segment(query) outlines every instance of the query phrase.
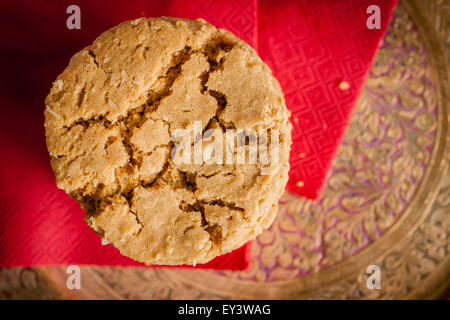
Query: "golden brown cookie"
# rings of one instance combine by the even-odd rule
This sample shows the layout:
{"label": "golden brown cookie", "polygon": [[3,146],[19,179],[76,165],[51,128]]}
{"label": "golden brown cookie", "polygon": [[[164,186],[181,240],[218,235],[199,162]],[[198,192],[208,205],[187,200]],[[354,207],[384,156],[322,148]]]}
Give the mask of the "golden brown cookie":
{"label": "golden brown cookie", "polygon": [[[269,69],[250,46],[227,31],[216,28],[200,19],[195,21],[165,17],[127,21],[103,33],[90,45],[73,56],[68,66],[57,78],[46,100],[45,122],[47,145],[58,187],[80,202],[86,213],[86,222],[101,236],[130,258],[149,264],[171,265],[205,263],[217,256],[237,248],[258,235],[271,224],[276,214],[278,200],[284,190],[288,177],[291,127],[281,88]],[[259,152],[256,161],[237,161],[239,150],[244,150],[244,159],[250,159],[250,147],[254,141],[262,145],[275,146],[276,156],[270,152],[270,164],[265,163]],[[179,129],[193,135],[187,146],[200,146],[201,154],[200,162],[194,160],[195,154],[183,158]],[[220,138],[228,137],[228,132],[236,134],[216,151],[214,143]],[[230,156],[231,162],[209,161],[221,153]]]}

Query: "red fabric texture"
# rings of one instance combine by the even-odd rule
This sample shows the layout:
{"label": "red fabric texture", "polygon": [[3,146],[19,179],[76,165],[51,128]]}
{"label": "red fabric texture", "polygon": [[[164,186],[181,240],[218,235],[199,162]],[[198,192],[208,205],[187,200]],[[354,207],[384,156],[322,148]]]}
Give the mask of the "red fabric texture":
{"label": "red fabric texture", "polygon": [[[227,28],[258,50],[263,60],[269,64],[284,89],[288,106],[298,120],[294,120],[290,181],[287,190],[312,198],[317,197],[351,114],[352,109],[396,1],[331,1],[268,1],[245,0],[239,1],[213,0],[103,1],[2,1],[0,8],[4,14],[0,23],[3,39],[0,45],[0,98],[2,114],[0,123],[0,267],[75,264],[82,265],[139,266],[143,265],[121,255],[112,245],[102,246],[100,239],[85,223],[80,205],[56,187],[49,163],[43,125],[44,100],[55,78],[64,68],[73,54],[92,42],[100,33],[123,21],[143,16],[176,16],[190,18],[202,18],[219,27]],[[196,268],[244,270],[249,266],[249,243],[240,248]],[[381,9],[381,30],[367,30],[366,25],[366,7],[376,3]],[[81,8],[81,30],[67,30],[66,25],[66,8],[74,3]],[[347,91],[337,90],[337,82],[347,80],[351,86]],[[296,181],[304,181],[304,187],[296,187]]]}
{"label": "red fabric texture", "polygon": [[[369,0],[347,1],[326,0],[276,1],[264,0],[259,2],[258,31],[258,51],[261,57],[271,68],[282,86],[288,107],[292,113],[291,121],[293,125],[292,137],[293,141],[290,160],[291,169],[287,190],[293,193],[313,199],[317,199],[324,184],[328,172],[339,146],[361,89],[369,70],[379,44],[383,36],[397,0]],[[371,4],[380,7],[381,29],[368,29],[366,22],[371,15],[367,13],[367,9]],[[349,82],[350,86],[349,90],[340,90],[337,85],[343,81]]]}

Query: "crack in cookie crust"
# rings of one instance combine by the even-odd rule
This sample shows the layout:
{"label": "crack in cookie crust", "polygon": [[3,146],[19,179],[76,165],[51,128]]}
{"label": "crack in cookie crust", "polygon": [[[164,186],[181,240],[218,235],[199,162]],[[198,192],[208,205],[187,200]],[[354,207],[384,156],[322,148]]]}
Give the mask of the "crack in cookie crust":
{"label": "crack in cookie crust", "polygon": [[[233,250],[256,236],[274,220],[276,205],[287,181],[290,128],[288,114],[280,87],[267,67],[249,46],[227,31],[217,29],[201,20],[194,21],[174,18],[155,18],[124,22],[101,35],[94,43],[75,55],[64,72],[57,78],[46,100],[46,133],[51,162],[58,186],[78,201],[87,212],[85,218],[87,223],[101,236],[107,239],[125,255],[148,264],[191,264],[207,262],[216,256]],[[263,129],[280,130],[282,159],[271,176],[262,176],[260,165],[177,164],[171,159],[176,151],[172,136],[173,130],[191,128],[194,120],[202,120],[202,133],[211,128],[220,128],[222,133],[240,126],[256,130]]]}

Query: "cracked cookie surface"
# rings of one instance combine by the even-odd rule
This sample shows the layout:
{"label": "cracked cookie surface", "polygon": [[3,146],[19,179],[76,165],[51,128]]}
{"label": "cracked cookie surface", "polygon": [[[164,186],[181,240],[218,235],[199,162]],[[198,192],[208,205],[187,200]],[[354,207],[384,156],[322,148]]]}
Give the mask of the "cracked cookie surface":
{"label": "cracked cookie surface", "polygon": [[[57,78],[46,100],[45,123],[47,145],[57,185],[78,201],[87,212],[85,218],[89,226],[128,257],[149,264],[171,265],[205,263],[217,256],[232,251],[258,235],[272,223],[277,211],[277,203],[288,180],[291,127],[281,88],[269,69],[250,46],[227,31],[218,29],[202,20],[190,20],[164,17],[127,21],[103,33],[90,45],[73,56],[65,70]],[[173,137],[177,129],[192,129],[195,121],[201,121],[201,131],[217,127],[223,135],[230,129],[238,128],[279,132],[278,161],[270,168],[270,174],[263,174],[263,164],[220,164],[208,162],[181,164],[176,161],[176,141]]]}

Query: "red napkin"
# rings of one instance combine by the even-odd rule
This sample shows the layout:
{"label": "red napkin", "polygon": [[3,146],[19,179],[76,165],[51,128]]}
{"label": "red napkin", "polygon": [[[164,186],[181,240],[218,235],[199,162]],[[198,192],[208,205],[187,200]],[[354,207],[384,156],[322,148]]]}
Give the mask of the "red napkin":
{"label": "red napkin", "polygon": [[[92,42],[101,32],[125,20],[143,16],[177,16],[189,18],[201,17],[217,26],[229,29],[254,47],[271,67],[284,89],[288,106],[298,120],[294,120],[291,177],[287,190],[313,198],[317,197],[348,121],[356,99],[396,1],[355,1],[355,5],[347,1],[259,1],[196,1],[192,0],[148,1],[27,1],[1,2],[0,9],[4,14],[0,23],[4,38],[0,45],[1,82],[0,95],[2,114],[0,121],[0,227],[0,267],[71,264],[122,265],[142,265],[121,255],[110,245],[102,246],[100,239],[83,221],[84,213],[77,203],[56,187],[50,168],[45,142],[43,123],[44,100],[54,79],[64,68],[73,54]],[[249,258],[249,243],[241,248],[197,268],[241,270],[248,268]],[[81,8],[81,30],[67,30],[66,25],[66,8],[74,3]],[[366,8],[371,4],[377,4],[381,10],[381,30],[368,30],[366,26]],[[337,90],[337,84],[344,80],[351,84],[348,91]],[[298,181],[303,181],[303,187],[295,186]]]}
{"label": "red napkin", "polygon": [[[46,149],[43,122],[44,100],[55,78],[64,68],[73,54],[92,42],[100,33],[121,22],[143,16],[181,16],[189,18],[201,17],[217,26],[227,28],[255,47],[257,43],[256,1],[243,1],[232,4],[225,0],[215,1],[174,0],[170,1],[71,1],[1,1],[0,8],[3,16],[0,22],[3,38],[0,51],[1,75],[0,96],[2,115],[0,121],[0,242],[0,267],[73,264],[118,265],[143,265],[121,255],[112,245],[102,246],[100,238],[84,223],[84,213],[77,202],[56,187],[49,164],[50,160]],[[243,270],[249,266],[249,243],[231,253],[218,257],[212,261],[196,268]],[[66,29],[67,7],[74,4],[81,8],[81,30],[70,30]]]}
{"label": "red napkin", "polygon": [[[279,1],[263,0],[259,2],[258,31],[258,51],[262,59],[269,65],[280,82],[284,91],[287,105],[292,113],[291,121],[293,125],[292,137],[293,141],[290,160],[291,168],[287,191],[316,200],[319,195],[348,123],[353,109],[393,10],[397,0],[363,0],[351,1],[323,0]],[[374,12],[367,13],[367,8],[375,4],[380,10],[380,29],[368,29],[367,20]],[[338,85],[345,80],[350,86],[348,90],[339,90]]]}

